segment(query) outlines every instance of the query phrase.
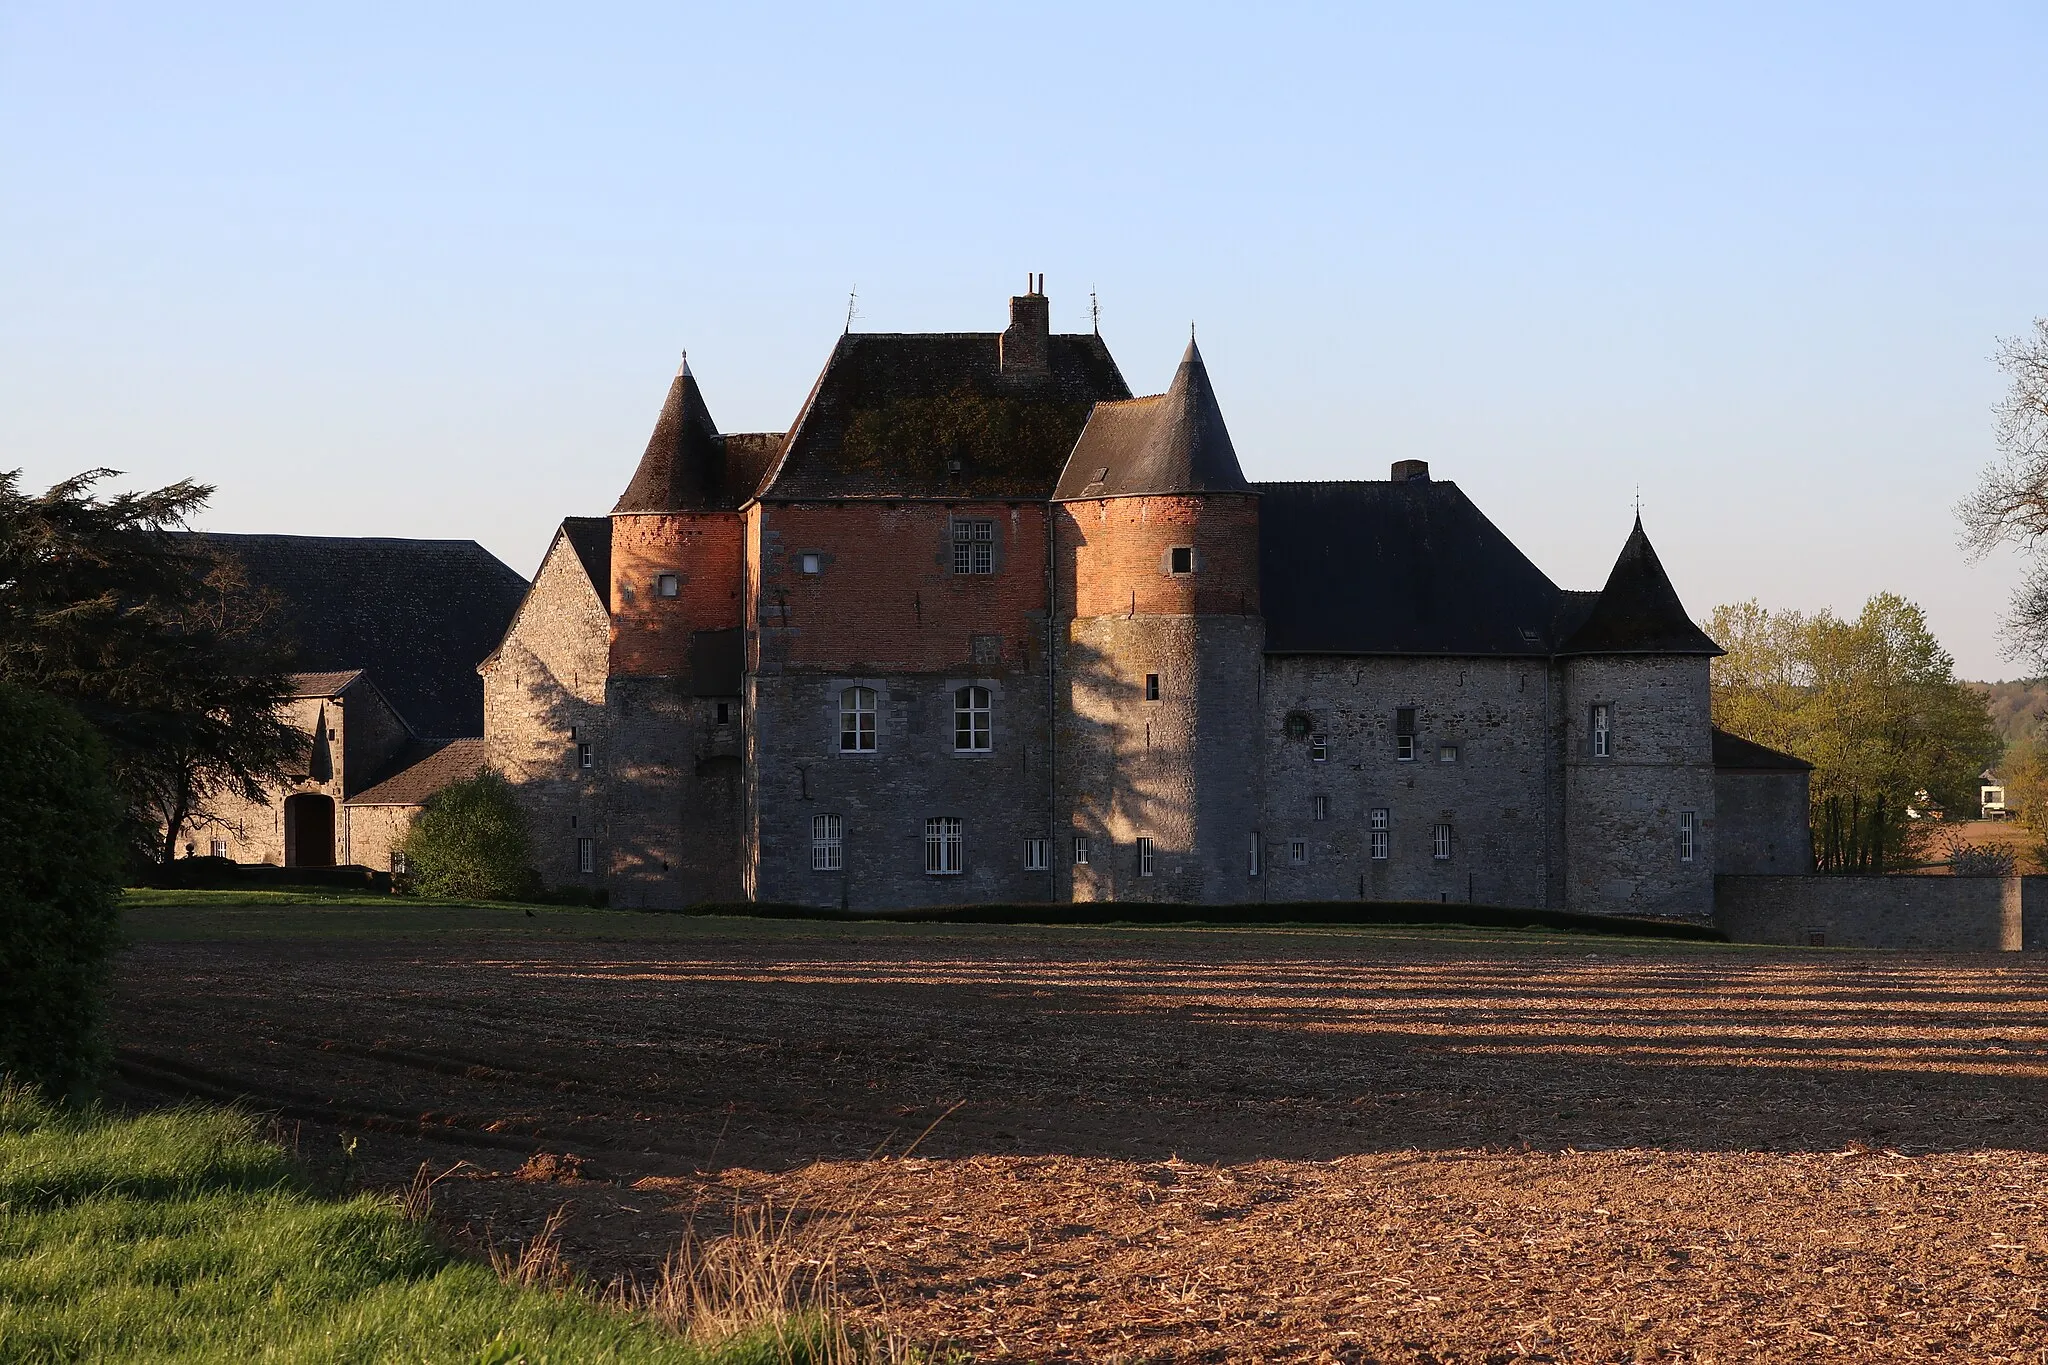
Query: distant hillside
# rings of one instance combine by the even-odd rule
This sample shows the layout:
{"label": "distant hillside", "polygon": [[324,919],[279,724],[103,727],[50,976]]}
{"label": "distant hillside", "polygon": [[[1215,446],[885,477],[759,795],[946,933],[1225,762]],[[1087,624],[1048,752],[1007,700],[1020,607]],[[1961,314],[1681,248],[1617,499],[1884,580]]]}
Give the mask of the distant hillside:
{"label": "distant hillside", "polygon": [[2048,717],[2048,678],[1992,683],[1968,682],[1962,684],[1984,696],[1989,714],[2001,738],[2010,746],[2033,737]]}

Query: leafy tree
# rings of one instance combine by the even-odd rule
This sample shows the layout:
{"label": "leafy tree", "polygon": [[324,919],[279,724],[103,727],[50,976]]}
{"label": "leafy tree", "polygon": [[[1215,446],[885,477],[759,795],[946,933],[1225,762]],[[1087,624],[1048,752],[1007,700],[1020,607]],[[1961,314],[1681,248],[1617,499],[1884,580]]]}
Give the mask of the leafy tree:
{"label": "leafy tree", "polygon": [[526,819],[507,780],[488,767],[473,778],[448,786],[431,798],[416,818],[403,843],[408,879],[417,894],[470,899],[518,899],[534,894],[539,886]]}
{"label": "leafy tree", "polygon": [[1817,829],[1831,797],[1840,817],[1853,806],[1867,813],[1884,803],[1888,861],[1913,851],[1918,827],[1904,812],[1921,789],[1950,811],[1974,807],[1980,770],[1997,759],[2002,747],[1980,695],[1953,678],[1953,658],[1935,640],[1920,608],[1893,593],[1874,595],[1853,620],[1827,612],[1771,611],[1753,601],[1715,608],[1705,628],[1728,652],[1714,663],[1712,693],[1713,722],[1724,730],[1801,757],[1815,766],[1811,788]]}
{"label": "leafy tree", "polygon": [[101,1028],[107,965],[116,940],[116,909],[122,859],[119,798],[109,778],[105,747],[93,729],[67,704],[0,683],[0,803],[0,1070],[58,1096],[76,1093],[90,1082],[105,1057]]}
{"label": "leafy tree", "polygon": [[19,471],[0,473],[0,678],[72,702],[104,739],[134,830],[157,859],[171,860],[186,825],[208,821],[207,803],[227,791],[262,801],[265,787],[304,753],[306,741],[278,710],[288,693],[283,651],[270,641],[265,598],[251,592],[232,563],[201,552],[173,533],[204,505],[213,490],[186,480],[152,492],[94,496],[94,487],[115,472],[92,469],[33,497],[19,489]]}
{"label": "leafy tree", "polygon": [[2028,659],[2048,667],[2048,559],[2043,543],[2048,537],[2048,318],[2036,318],[2032,334],[2000,339],[1994,360],[2010,379],[2007,393],[1999,405],[1995,441],[1999,457],[1984,471],[1976,491],[1956,507],[1967,547],[1980,556],[2002,543],[2020,547],[2031,559],[2028,573],[2013,594],[2005,624],[2009,657]]}

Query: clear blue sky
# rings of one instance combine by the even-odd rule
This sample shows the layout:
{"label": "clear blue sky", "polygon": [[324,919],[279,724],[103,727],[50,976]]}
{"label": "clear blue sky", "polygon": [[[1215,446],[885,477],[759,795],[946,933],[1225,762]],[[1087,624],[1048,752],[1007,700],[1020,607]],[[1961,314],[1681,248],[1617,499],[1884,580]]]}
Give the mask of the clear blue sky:
{"label": "clear blue sky", "polygon": [[1849,610],[1880,588],[1920,600],[1967,676],[2012,676],[1993,634],[2016,561],[1964,562],[1949,509],[1990,455],[1993,344],[2048,311],[2048,8],[2012,4],[1176,6],[886,7],[93,5],[0,3],[0,461],[38,486],[92,464],[150,485],[188,474],[219,485],[212,528],[476,538],[529,574],[560,516],[606,512],[631,471],[683,347],[725,429],[781,429],[799,406],[859,286],[859,329],[996,330],[1028,270],[1045,272],[1057,326],[1083,330],[1093,286],[1107,339],[1139,392],[1164,386],[1193,318],[1247,472],[1254,477],[1383,477],[1391,459],[1418,456],[1461,485],[1563,586],[1596,587],[1623,541],[1639,484],[1646,524],[1694,613],[1728,599]]}

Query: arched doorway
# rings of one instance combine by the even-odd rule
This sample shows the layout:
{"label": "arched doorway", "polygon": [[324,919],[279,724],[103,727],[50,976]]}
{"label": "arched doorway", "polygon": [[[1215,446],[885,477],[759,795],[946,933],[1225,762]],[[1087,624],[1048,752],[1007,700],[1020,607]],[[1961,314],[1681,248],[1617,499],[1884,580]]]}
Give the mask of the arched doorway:
{"label": "arched doorway", "polygon": [[335,802],[329,795],[302,794],[288,797],[284,803],[285,865],[289,867],[330,867],[335,865]]}

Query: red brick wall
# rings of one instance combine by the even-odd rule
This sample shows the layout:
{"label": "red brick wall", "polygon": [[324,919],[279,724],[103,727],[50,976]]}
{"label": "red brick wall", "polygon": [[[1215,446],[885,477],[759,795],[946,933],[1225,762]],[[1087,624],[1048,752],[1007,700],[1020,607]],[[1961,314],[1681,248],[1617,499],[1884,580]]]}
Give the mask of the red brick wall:
{"label": "red brick wall", "polygon": [[[1058,504],[1058,566],[1062,612],[1080,618],[1114,615],[1256,614],[1259,610],[1257,497],[1241,495],[1130,497]],[[1198,570],[1190,576],[1169,574],[1169,550],[1177,546],[1193,546]]]}
{"label": "red brick wall", "polygon": [[[750,512],[748,576],[757,586],[760,661],[803,669],[971,670],[980,673],[1041,665],[1044,642],[1046,505],[1031,503],[965,502],[954,504],[907,503],[758,505]],[[955,518],[985,518],[995,523],[995,573],[958,575],[952,571],[951,526]],[[998,662],[974,662],[974,637],[997,636]],[[801,573],[801,556],[818,554],[821,573]]]}
{"label": "red brick wall", "polygon": [[[743,524],[737,513],[620,515],[612,518],[611,671],[614,676],[686,676],[692,635],[694,631],[737,627],[743,623]],[[672,572],[682,578],[677,598],[662,598],[657,593],[657,575]]]}

